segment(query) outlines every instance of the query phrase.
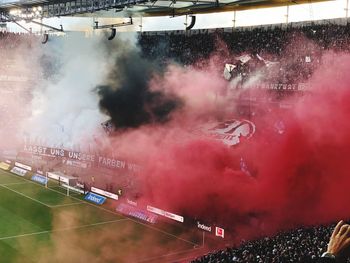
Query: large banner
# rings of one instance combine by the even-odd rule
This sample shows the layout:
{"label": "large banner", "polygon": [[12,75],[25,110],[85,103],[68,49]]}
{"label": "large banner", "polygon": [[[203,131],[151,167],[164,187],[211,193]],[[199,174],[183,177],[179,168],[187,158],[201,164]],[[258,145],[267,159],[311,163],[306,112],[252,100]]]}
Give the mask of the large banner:
{"label": "large banner", "polygon": [[256,84],[252,86],[250,86],[250,88],[257,89],[274,90],[293,91],[306,91],[311,90],[311,88],[309,84],[305,83],[263,83],[261,84]]}
{"label": "large banner", "polygon": [[42,146],[30,145],[25,144],[23,150],[25,153],[29,153],[35,155],[44,156],[52,158],[63,158],[65,163],[68,165],[84,168],[88,168],[88,163],[92,163],[96,166],[109,168],[116,169],[125,169],[133,171],[140,171],[140,166],[134,163],[108,156],[104,156],[100,155],[83,153],[81,152],[71,151],[63,149],[46,147]]}
{"label": "large banner", "polygon": [[203,125],[192,131],[193,133],[197,135],[206,137],[221,141],[225,144],[229,146],[233,146],[239,144],[243,138],[248,139],[252,137],[256,131],[256,127],[254,123],[248,120],[243,119],[241,120],[236,119],[233,119],[222,122],[211,122]]}
{"label": "large banner", "polygon": [[24,152],[30,153],[36,155],[52,157],[59,157],[72,159],[82,161],[87,161],[94,162],[95,160],[95,155],[91,154],[87,154],[79,152],[65,150],[63,149],[47,147],[42,146],[30,145],[24,145]]}

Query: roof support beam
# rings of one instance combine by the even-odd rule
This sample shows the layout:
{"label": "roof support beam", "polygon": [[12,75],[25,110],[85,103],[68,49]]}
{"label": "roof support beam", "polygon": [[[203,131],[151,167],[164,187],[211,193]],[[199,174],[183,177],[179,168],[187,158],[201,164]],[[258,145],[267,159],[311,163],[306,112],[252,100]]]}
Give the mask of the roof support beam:
{"label": "roof support beam", "polygon": [[36,20],[32,20],[29,22],[31,22],[38,25],[48,28],[52,30],[60,32],[64,32],[62,24],[60,28],[57,28],[43,23],[35,21]]}

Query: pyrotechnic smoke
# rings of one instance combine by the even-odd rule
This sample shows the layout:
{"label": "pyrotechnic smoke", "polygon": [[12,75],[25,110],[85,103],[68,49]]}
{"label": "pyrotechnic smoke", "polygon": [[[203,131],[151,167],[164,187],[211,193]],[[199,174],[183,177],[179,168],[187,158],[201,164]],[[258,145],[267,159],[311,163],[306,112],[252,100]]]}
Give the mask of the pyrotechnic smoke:
{"label": "pyrotechnic smoke", "polygon": [[[135,153],[137,160],[142,160],[143,168],[139,177],[143,195],[142,202],[155,204],[165,209],[228,226],[236,238],[251,237],[259,233],[271,233],[277,230],[303,224],[309,224],[326,222],[350,215],[345,208],[349,199],[346,188],[349,183],[347,157],[349,153],[350,128],[347,119],[350,114],[348,104],[350,79],[347,73],[350,59],[348,55],[332,54],[324,53],[322,59],[322,63],[308,84],[312,87],[311,93],[300,99],[293,97],[280,101],[292,105],[289,111],[276,110],[268,105],[253,121],[257,124],[257,133],[252,139],[237,147],[229,148],[220,142],[209,139],[187,136],[190,128],[209,120],[226,120],[237,116],[235,104],[225,92],[217,92],[225,89],[221,76],[212,71],[210,67],[199,70],[189,67],[184,70],[176,66],[168,67],[163,77],[149,81],[151,90],[161,84],[182,100],[184,106],[179,110],[173,112],[171,121],[165,124],[144,127],[122,134],[112,140],[121,153]],[[282,119],[287,129],[283,135],[274,132],[273,124]],[[240,162],[241,157],[245,158],[254,176],[252,177],[241,171]],[[251,90],[250,96],[257,96],[265,92]]]}
{"label": "pyrotechnic smoke", "polygon": [[[350,152],[350,125],[348,121],[350,97],[349,55],[330,53],[323,54],[319,68],[308,83],[312,88],[309,94],[301,98],[291,97],[280,102],[292,105],[286,112],[264,103],[258,115],[252,119],[256,126],[256,134],[250,139],[230,148],[219,141],[190,133],[198,126],[209,121],[219,122],[237,118],[236,91],[227,91],[228,84],[218,72],[222,72],[223,64],[209,63],[201,68],[166,65],[162,68],[140,57],[138,50],[119,41],[112,47],[98,44],[98,40],[62,39],[63,50],[57,50],[58,46],[47,47],[59,55],[62,67],[54,83],[49,83],[34,93],[33,110],[36,114],[31,121],[30,130],[39,136],[44,134],[68,145],[93,135],[104,119],[111,117],[118,132],[110,140],[111,148],[120,156],[127,156],[142,164],[142,169],[136,177],[138,189],[142,194],[138,201],[143,204],[152,204],[166,210],[189,217],[202,219],[210,223],[214,222],[228,228],[230,233],[237,239],[253,237],[259,233],[270,233],[296,225],[320,223],[350,217],[350,212],[346,210],[350,196],[347,187],[350,182],[348,159]],[[274,131],[274,124],[281,119],[285,125],[285,131],[282,135]],[[251,176],[241,170],[240,161],[243,156]],[[291,53],[288,48],[286,57],[281,56],[281,65],[287,64]],[[256,97],[266,93],[250,89],[250,96]],[[256,75],[252,75],[252,82],[257,83]],[[99,105],[103,113],[99,113]]]}
{"label": "pyrotechnic smoke", "polygon": [[67,148],[72,148],[79,144],[83,145],[92,140],[93,135],[100,136],[100,123],[106,119],[99,111],[97,103],[99,98],[93,89],[101,79],[105,78],[109,62],[108,58],[104,56],[104,50],[101,46],[100,42],[103,37],[94,37],[86,38],[81,34],[70,34],[66,37],[50,38],[50,40],[46,45],[42,45],[41,49],[38,53],[46,80],[40,83],[33,91],[32,110],[32,114],[31,118],[24,122],[25,129],[32,139],[36,139],[32,142],[50,145],[63,146]]}
{"label": "pyrotechnic smoke", "polygon": [[[38,76],[40,71],[36,66],[35,59],[35,55],[38,50],[37,45],[38,43],[28,38],[23,43],[14,38],[0,38],[1,51],[0,52],[1,67],[0,76],[1,80],[0,85],[0,90],[1,94],[0,99],[0,117],[2,125],[0,132],[2,138],[7,138],[0,142],[0,148],[13,149],[12,147],[22,140],[22,134],[20,131],[22,121],[28,116],[28,103],[31,99],[31,87],[36,80],[36,76]],[[7,46],[12,44],[11,41],[18,41],[9,49]],[[23,59],[25,57],[28,59]]]}
{"label": "pyrotechnic smoke", "polygon": [[111,118],[112,122],[116,128],[136,128],[142,125],[152,123],[162,123],[168,121],[171,113],[179,107],[181,103],[180,100],[173,95],[165,92],[164,88],[151,89],[150,82],[153,77],[161,77],[162,73],[162,69],[160,65],[142,58],[139,52],[136,48],[130,49],[123,48],[126,42],[118,41],[117,45],[124,49],[124,52],[118,55],[112,69],[109,73],[108,84],[99,86],[97,88],[98,93],[101,98],[100,102],[100,106],[103,112],[107,113]]}

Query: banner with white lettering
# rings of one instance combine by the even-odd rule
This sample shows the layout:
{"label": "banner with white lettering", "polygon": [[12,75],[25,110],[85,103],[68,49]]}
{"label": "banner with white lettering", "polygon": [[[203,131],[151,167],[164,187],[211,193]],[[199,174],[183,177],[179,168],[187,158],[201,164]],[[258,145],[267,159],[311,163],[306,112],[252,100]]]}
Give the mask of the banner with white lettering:
{"label": "banner with white lettering", "polygon": [[168,212],[158,208],[151,206],[148,205],[147,208],[147,210],[154,213],[168,218],[182,223],[184,222],[184,217],[177,215],[173,213]]}
{"label": "banner with white lettering", "polygon": [[101,196],[97,194],[91,193],[92,192],[88,193],[85,197],[85,200],[92,202],[96,204],[101,205],[106,201],[106,197]]}
{"label": "banner with white lettering", "polygon": [[21,176],[25,176],[27,172],[27,170],[17,167],[13,167],[11,170],[11,172],[17,175]]}
{"label": "banner with white lettering", "polygon": [[197,222],[197,227],[200,229],[205,231],[210,232],[212,231],[212,227],[204,224],[198,221]]}
{"label": "banner with white lettering", "polygon": [[123,169],[133,171],[140,171],[140,166],[134,163],[108,156],[102,156],[93,154],[81,153],[83,152],[70,151],[63,149],[46,147],[42,146],[30,145],[25,144],[23,150],[25,153],[29,153],[33,155],[44,156],[50,158],[63,158],[64,164],[77,167],[83,168],[87,168],[90,162],[96,166],[116,169]]}
{"label": "banner with white lettering", "polygon": [[31,171],[32,170],[31,166],[26,165],[18,162],[15,162],[15,166],[19,167],[26,170]]}
{"label": "banner with white lettering", "polygon": [[91,192],[92,192],[108,197],[115,200],[118,200],[118,195],[111,193],[95,187],[91,187]]}

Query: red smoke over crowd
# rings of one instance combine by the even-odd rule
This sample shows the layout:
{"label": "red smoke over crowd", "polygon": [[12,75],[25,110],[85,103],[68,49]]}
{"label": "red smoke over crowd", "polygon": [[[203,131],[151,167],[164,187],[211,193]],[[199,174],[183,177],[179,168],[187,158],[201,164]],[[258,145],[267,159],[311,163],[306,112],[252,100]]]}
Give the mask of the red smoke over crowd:
{"label": "red smoke over crowd", "polygon": [[[308,81],[309,90],[302,96],[290,96],[279,102],[293,105],[286,110],[261,104],[261,111],[251,118],[256,127],[256,133],[249,139],[241,137],[238,145],[230,147],[220,141],[192,132],[209,121],[218,123],[241,118],[237,113],[237,94],[243,91],[229,88],[228,82],[222,76],[222,65],[217,57],[201,68],[170,65],[160,75],[134,68],[140,64],[139,57],[135,55],[130,58],[123,57],[122,63],[128,66],[123,73],[121,83],[139,95],[138,87],[148,83],[137,98],[141,101],[145,99],[153,105],[161,99],[167,110],[139,108],[133,112],[136,117],[144,110],[150,110],[143,121],[131,122],[133,127],[124,128],[129,122],[128,116],[118,116],[118,111],[107,112],[112,119],[124,122],[110,139],[110,148],[121,157],[132,160],[143,167],[135,177],[139,203],[150,204],[189,218],[198,219],[225,227],[227,235],[238,239],[251,238],[260,234],[271,234],[281,229],[290,228],[298,225],[322,223],[350,217],[348,207],[350,196],[348,189],[350,182],[349,170],[350,142],[350,73],[350,56],[337,53],[323,54],[320,66]],[[120,93],[118,99],[130,101],[134,96],[126,91]],[[276,132],[274,126],[277,121],[283,121],[285,128],[283,133]],[[264,96],[265,91],[249,89],[250,97]],[[62,110],[56,119],[66,115],[65,96],[60,102]],[[112,94],[109,87],[103,87],[99,95]],[[78,81],[74,78],[63,82],[62,87],[69,83]],[[248,172],[242,170],[241,159],[246,163]],[[60,133],[66,133],[70,127],[66,124]],[[131,107],[122,111],[128,114],[135,109]],[[104,105],[118,105],[107,100]],[[59,112],[50,108],[45,113]],[[90,117],[87,112],[83,125]],[[133,84],[129,84],[132,79],[139,79]],[[56,96],[48,92],[53,101]],[[79,97],[74,93],[68,97]],[[81,116],[79,107],[77,116]]]}
{"label": "red smoke over crowd", "polygon": [[[191,134],[191,130],[202,123],[213,120],[222,121],[236,118],[235,111],[236,104],[232,99],[221,76],[208,69],[181,68],[175,67],[169,68],[161,80],[151,81],[152,89],[158,89],[162,86],[163,92],[175,94],[184,101],[184,105],[172,113],[172,120],[162,125],[146,125],[119,134],[113,140],[118,152],[127,154],[140,162],[143,168],[138,176],[141,195],[138,202],[151,203],[170,211],[177,212],[183,215],[222,224],[229,228],[231,237],[239,238],[250,238],[262,233],[271,234],[279,230],[299,225],[322,223],[350,217],[350,212],[347,208],[350,197],[348,190],[350,184],[348,155],[350,157],[350,93],[349,56],[331,53],[323,56],[321,65],[309,81],[310,91],[301,97],[291,96],[283,101],[293,106],[285,111],[274,108],[268,109],[251,120],[256,124],[256,134],[250,139],[241,141],[239,145],[230,147],[216,140]],[[273,126],[276,121],[282,119],[285,125],[285,130],[282,135],[274,131]],[[249,173],[242,171],[240,161],[242,157],[246,160]],[[261,95],[261,91],[251,89],[251,96]]]}

